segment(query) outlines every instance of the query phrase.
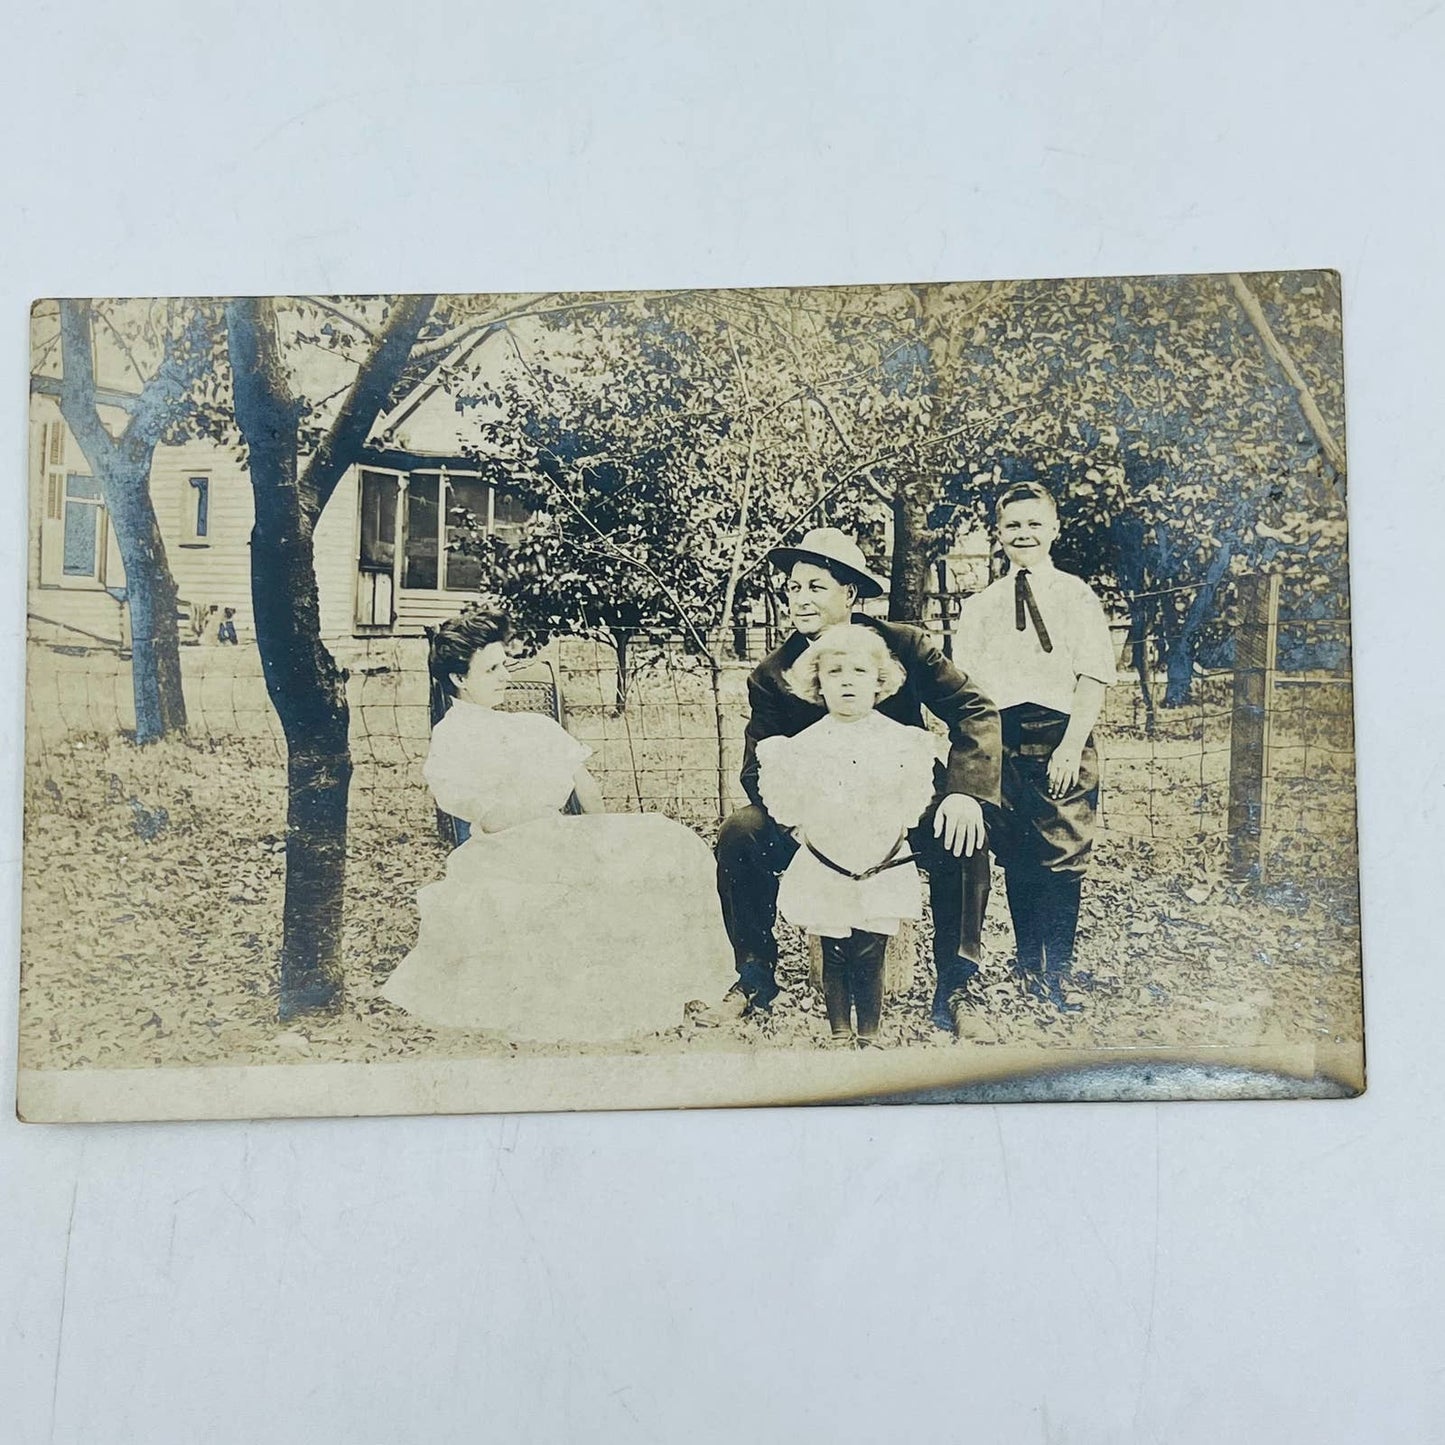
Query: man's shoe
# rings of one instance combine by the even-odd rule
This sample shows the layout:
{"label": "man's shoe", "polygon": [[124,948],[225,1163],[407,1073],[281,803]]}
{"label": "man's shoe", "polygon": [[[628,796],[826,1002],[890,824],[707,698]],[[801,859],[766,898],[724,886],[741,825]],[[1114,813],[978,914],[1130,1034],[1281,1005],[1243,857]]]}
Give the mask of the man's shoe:
{"label": "man's shoe", "polygon": [[710,1004],[702,1001],[693,1001],[687,1004],[685,1011],[688,1018],[695,1024],[702,1027],[716,1027],[726,1023],[737,1021],[750,1011],[750,1000],[740,985],[733,985],[719,1002]]}
{"label": "man's shoe", "polygon": [[931,1013],[931,1021],[934,1027],[952,1033],[955,1028],[954,1014],[951,999],[951,994],[948,990],[936,988],[933,997]]}
{"label": "man's shoe", "polygon": [[955,976],[940,983],[934,991],[931,1015],[933,1026],[957,1035],[959,1011],[981,1009],[984,1004],[976,964],[968,973]]}
{"label": "man's shoe", "polygon": [[987,1020],[985,1002],[977,975],[970,977],[952,991],[945,1003],[946,1015],[941,1017],[939,1010],[939,1000],[935,997],[934,1020],[936,1026],[951,1033],[956,1040],[987,1041],[994,1039],[994,1030]]}
{"label": "man's shoe", "polygon": [[1034,967],[1021,963],[1016,958],[1011,961],[1013,974],[1023,994],[1028,997],[1042,1001],[1048,1000],[1048,993],[1043,974],[1042,966]]}
{"label": "man's shoe", "polygon": [[775,984],[765,989],[760,989],[747,998],[745,1016],[752,1016],[760,1014],[770,1014],[775,1000],[780,996],[781,989]]}

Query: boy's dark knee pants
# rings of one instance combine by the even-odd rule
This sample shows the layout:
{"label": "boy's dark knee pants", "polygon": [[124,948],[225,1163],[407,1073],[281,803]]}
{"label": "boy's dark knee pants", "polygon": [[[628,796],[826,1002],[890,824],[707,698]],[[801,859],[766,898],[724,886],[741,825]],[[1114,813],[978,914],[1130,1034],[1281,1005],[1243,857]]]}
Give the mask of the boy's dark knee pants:
{"label": "boy's dark knee pants", "polygon": [[1003,712],[1003,809],[991,834],[992,847],[1005,873],[1020,965],[1031,971],[1067,972],[1072,965],[1082,882],[1092,846],[1098,798],[1098,765],[1092,737],[1084,747],[1077,786],[1058,798],[1048,794],[1047,761],[1067,725],[1067,717],[1029,704]]}

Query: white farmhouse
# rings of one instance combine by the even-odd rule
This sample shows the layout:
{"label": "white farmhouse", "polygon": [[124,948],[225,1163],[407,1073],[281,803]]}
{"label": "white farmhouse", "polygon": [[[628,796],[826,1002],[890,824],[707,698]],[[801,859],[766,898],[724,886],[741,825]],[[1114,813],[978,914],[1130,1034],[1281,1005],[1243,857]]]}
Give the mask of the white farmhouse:
{"label": "white farmhouse", "polygon": [[[456,613],[481,582],[479,563],[457,549],[466,513],[499,536],[516,535],[528,516],[508,487],[500,467],[476,459],[483,443],[474,415],[459,413],[450,397],[430,378],[377,422],[363,464],[352,468],[336,489],[316,529],[315,554],[323,637],[332,644],[373,637],[416,636],[426,626]],[[32,391],[30,410],[28,619],[31,637],[56,642],[126,644],[125,576],[100,489],[53,396]],[[254,509],[249,478],[233,447],[194,440],[156,448],[150,476],[151,497],[184,613],[181,637],[213,640],[228,608],[243,642],[251,636],[250,534]],[[480,343],[453,355],[448,363],[485,371],[496,348]],[[124,401],[123,388],[101,386],[102,419],[119,431],[127,417],[120,405],[104,406],[106,395]]]}

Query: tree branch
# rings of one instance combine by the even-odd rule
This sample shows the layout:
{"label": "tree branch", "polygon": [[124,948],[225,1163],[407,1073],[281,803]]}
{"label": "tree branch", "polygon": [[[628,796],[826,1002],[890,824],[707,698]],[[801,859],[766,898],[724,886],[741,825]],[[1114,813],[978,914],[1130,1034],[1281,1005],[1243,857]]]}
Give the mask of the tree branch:
{"label": "tree branch", "polygon": [[[133,412],[140,399],[133,393],[120,392],[97,385],[94,389],[94,398],[97,405]],[[63,378],[43,375],[37,375],[30,378],[30,390],[33,395],[42,395],[58,399],[63,392]]]}
{"label": "tree branch", "polygon": [[[971,430],[971,426],[963,426],[924,440],[920,443],[910,443],[878,453],[847,471],[805,508],[772,530],[775,537],[782,538],[840,492],[846,485],[862,476],[882,499],[891,503],[891,497],[878,491],[877,486],[867,474],[874,468],[902,454],[914,445],[926,450],[940,445]],[[743,570],[743,576],[749,575],[763,565],[766,560],[765,554]]]}
{"label": "tree branch", "polygon": [[62,374],[58,394],[62,416],[97,475],[104,474],[115,455],[116,443],[99,419],[95,403],[95,380],[90,301],[80,299],[62,299],[59,303]]}
{"label": "tree branch", "polygon": [[719,626],[725,629],[731,623],[737,588],[742,574],[742,565],[746,540],[757,444],[757,419],[752,414],[752,400],[745,371],[730,327],[727,334],[742,394],[748,432],[739,510],[738,529],[725,588]]}
{"label": "tree branch", "polygon": [[154,449],[172,418],[176,405],[198,379],[210,354],[212,336],[203,311],[197,306],[180,334],[167,333],[162,359],[156,371],[144,384],[120,444],[128,448]]}
{"label": "tree branch", "polygon": [[341,478],[367,440],[395,382],[406,365],[418,335],[434,303],[435,295],[403,297],[396,303],[378,341],[363,364],[325,438],[306,466],[303,481],[317,516],[324,509]]}
{"label": "tree branch", "polygon": [[374,343],[377,339],[376,334],[366,323],[344,311],[324,297],[308,296],[301,299],[343,322],[350,328],[356,331],[365,339]]}
{"label": "tree branch", "polygon": [[1296,393],[1302,411],[1324,455],[1338,475],[1345,476],[1346,464],[1344,450],[1337,441],[1318,406],[1308,385],[1285,346],[1278,340],[1255,294],[1240,273],[1230,273],[1228,279],[1238,301],[1257,333],[1266,351],[1278,364]]}
{"label": "tree branch", "polygon": [[115,339],[132,371],[143,388],[147,378],[137,363],[131,347],[104,311],[98,311],[93,313],[110,332]]}

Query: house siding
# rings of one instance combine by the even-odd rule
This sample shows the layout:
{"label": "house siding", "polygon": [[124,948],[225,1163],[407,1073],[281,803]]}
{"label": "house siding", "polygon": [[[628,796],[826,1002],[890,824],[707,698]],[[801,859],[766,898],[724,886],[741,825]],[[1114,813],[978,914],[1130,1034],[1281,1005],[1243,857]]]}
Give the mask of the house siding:
{"label": "house siding", "polygon": [[[182,640],[197,636],[212,640],[225,607],[235,608],[235,624],[243,641],[254,637],[250,568],[250,536],[255,516],[249,474],[231,449],[203,439],[155,449],[149,481],[151,497],[182,608],[193,620],[181,623]],[[121,642],[121,604],[110,594],[125,587],[124,571],[111,533],[104,585],[42,585],[42,526],[46,494],[45,426],[62,421],[54,399],[36,395],[30,401],[28,475],[27,603],[30,637],[47,642]],[[356,567],[357,486],[354,473],[347,474],[325,510],[316,530],[315,553],[323,637],[329,640],[352,636]],[[190,478],[204,476],[208,479],[207,535],[202,539],[194,536],[196,493]],[[90,474],[79,445],[66,430],[64,468],[70,472]]]}
{"label": "house siding", "polygon": [[[168,560],[183,610],[189,610],[213,634],[224,607],[234,607],[239,635],[253,635],[249,539],[255,515],[249,477],[231,450],[208,441],[191,441],[175,446],[157,447],[149,479],[152,501],[166,545]],[[203,539],[193,539],[194,492],[189,479],[204,475],[209,483],[207,536]]]}
{"label": "house siding", "polygon": [[354,630],[355,596],[358,567],[358,522],[359,482],[354,467],[342,477],[321,515],[314,536],[314,565],[317,579],[321,630],[325,639],[349,638]]}
{"label": "house siding", "polygon": [[[58,466],[48,467],[44,444],[47,425],[63,426],[58,404],[53,398],[32,395],[29,416],[29,443],[27,461],[28,533],[27,544],[27,626],[30,637],[64,644],[121,643],[122,607],[107,589],[124,587],[124,575],[112,535],[106,548],[105,583],[68,581],[64,584],[42,585],[42,552],[48,470],[87,475],[91,472],[77,443],[65,428],[63,457]],[[59,545],[62,536],[57,523],[50,537],[50,545]]]}

